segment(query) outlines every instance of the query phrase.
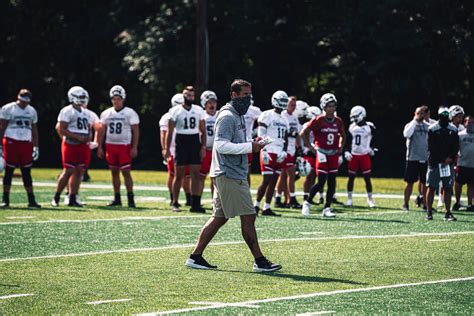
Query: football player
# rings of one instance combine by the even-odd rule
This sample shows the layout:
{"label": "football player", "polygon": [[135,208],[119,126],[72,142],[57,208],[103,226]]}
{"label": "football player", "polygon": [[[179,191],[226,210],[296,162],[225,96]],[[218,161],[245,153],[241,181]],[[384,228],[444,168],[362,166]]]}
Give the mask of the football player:
{"label": "football player", "polygon": [[372,198],[371,167],[371,158],[375,153],[372,144],[375,128],[374,123],[365,121],[366,115],[366,111],[363,106],[357,105],[351,109],[350,116],[351,124],[349,128],[349,134],[352,138],[351,150],[344,153],[345,158],[348,162],[348,171],[349,175],[347,187],[348,197],[347,206],[352,206],[352,195],[355,178],[359,169],[361,170],[365,181],[368,198],[367,201],[370,208],[372,208],[376,206]]}
{"label": "football player", "polygon": [[120,190],[120,173],[122,173],[127,191],[128,207],[135,208],[133,188],[133,180],[131,174],[131,165],[132,159],[137,157],[138,152],[139,134],[139,117],[135,110],[124,105],[126,97],[126,91],[121,85],[115,85],[109,90],[109,95],[113,106],[101,113],[100,120],[103,127],[100,132],[97,156],[100,158],[104,157],[103,145],[105,135],[105,157],[112,175],[112,181],[114,193],[114,200],[106,206],[122,206]]}
{"label": "football player", "polygon": [[[214,141],[214,127],[216,120],[217,114],[217,96],[213,91],[207,90],[202,93],[200,99],[201,105],[205,111],[204,117],[205,121],[205,125],[207,134],[206,141],[206,154],[201,164],[199,176],[199,200],[202,195],[204,187],[206,176],[209,173],[212,159],[212,149]],[[211,183],[211,194],[213,191],[213,186]]]}
{"label": "football player", "polygon": [[[252,141],[252,136],[254,128],[254,125],[258,118],[261,114],[262,112],[260,108],[254,105],[254,101],[252,96],[251,100],[251,104],[248,110],[244,116],[245,125],[246,129],[246,133],[247,141]],[[253,153],[249,153],[248,156],[248,177],[249,187],[251,183],[250,179],[251,169],[251,167],[253,158]]]}
{"label": "football player", "polygon": [[189,166],[191,178],[191,185],[192,203],[190,211],[195,212],[204,213],[205,209],[201,207],[199,192],[199,182],[198,184],[200,165],[202,160],[205,156],[206,152],[207,135],[205,127],[204,114],[202,107],[193,104],[194,98],[194,89],[191,85],[183,89],[184,104],[171,108],[166,141],[166,145],[162,155],[166,161],[171,155],[170,149],[173,133],[176,129],[176,136],[175,140],[176,144],[174,161],[175,165],[175,177],[173,181],[173,201],[172,210],[175,212],[180,212],[178,201],[179,197],[179,193],[185,173],[186,166]]}
{"label": "football player", "polygon": [[267,137],[274,141],[269,144],[261,151],[260,156],[261,173],[263,177],[262,182],[257,191],[256,201],[254,205],[257,213],[259,212],[261,199],[265,196],[265,203],[262,211],[262,215],[275,216],[282,216],[273,212],[270,207],[271,200],[274,194],[275,186],[282,169],[287,156],[288,136],[289,126],[288,121],[280,114],[288,107],[288,96],[286,92],[279,90],[272,94],[271,103],[274,109],[265,111],[258,117],[258,136],[263,138]]}
{"label": "football player", "polygon": [[38,135],[38,131],[37,124],[38,118],[36,110],[30,105],[32,94],[28,89],[21,89],[17,96],[17,100],[3,106],[0,111],[0,135],[3,140],[3,148],[0,148],[1,153],[3,149],[3,156],[5,167],[3,182],[3,200],[1,206],[6,209],[10,204],[10,192],[13,175],[15,168],[19,167],[21,171],[23,183],[28,197],[28,207],[33,208],[40,208],[41,206],[36,202],[33,190],[33,184],[31,174],[31,168],[35,159],[35,161],[39,158]]}
{"label": "football player", "polygon": [[[275,196],[275,207],[288,207],[295,209],[299,209],[302,207],[296,199],[295,187],[296,165],[295,166],[297,153],[298,152],[301,157],[301,143],[299,133],[302,127],[295,112],[297,99],[295,96],[290,96],[287,109],[282,112],[281,116],[287,120],[289,125],[287,152],[288,154],[284,162],[283,168],[277,183],[277,190]],[[283,191],[285,195],[285,202],[281,203],[281,195]]]}
{"label": "football player", "polygon": [[[317,155],[317,161],[316,165],[318,173],[318,182],[311,188],[309,197],[303,204],[302,212],[303,216],[309,216],[312,201],[317,192],[323,187],[327,179],[328,187],[325,204],[322,213],[323,217],[335,217],[335,213],[332,213],[331,204],[336,188],[336,176],[339,166],[339,158],[345,143],[345,137],[344,123],[335,113],[337,106],[337,100],[334,94],[326,93],[320,98],[320,107],[325,113],[311,120],[309,124],[302,130],[303,138],[306,147],[311,148],[309,149]],[[309,141],[309,134],[313,132],[316,146],[312,146]]]}
{"label": "football player", "polygon": [[[464,115],[464,109],[459,105],[452,105],[449,109],[449,114],[451,122],[458,130],[458,134],[465,130],[463,123]],[[462,182],[455,182],[454,185],[455,204],[453,206],[453,211],[458,211],[461,207]],[[458,157],[456,157],[454,169],[456,174],[458,173],[457,160]]]}
{"label": "football player", "polygon": [[71,178],[69,200],[68,206],[83,207],[77,202],[76,197],[78,193],[83,173],[90,163],[91,149],[89,145],[91,134],[91,123],[95,119],[89,110],[84,109],[83,106],[89,103],[89,93],[83,88],[79,86],[75,86],[68,90],[68,97],[71,104],[63,108],[60,112],[58,117],[59,127],[59,135],[63,138],[62,145],[62,155],[63,171],[57,181],[56,192],[52,200],[51,205],[55,207],[59,205],[60,194],[68,183],[70,176]]}

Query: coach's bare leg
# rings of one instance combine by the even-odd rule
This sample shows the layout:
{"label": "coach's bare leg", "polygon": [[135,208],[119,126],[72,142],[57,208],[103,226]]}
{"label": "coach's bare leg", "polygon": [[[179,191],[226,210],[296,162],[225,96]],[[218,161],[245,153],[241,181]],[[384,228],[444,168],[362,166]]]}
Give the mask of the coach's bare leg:
{"label": "coach's bare leg", "polygon": [[186,166],[181,166],[175,165],[175,176],[173,182],[173,203],[178,203],[179,199],[179,194],[182,182],[183,182],[185,170]]}
{"label": "coach's bare leg", "polygon": [[200,232],[196,245],[191,255],[202,255],[202,254],[209,243],[213,238],[220,228],[222,226],[227,222],[227,219],[223,217],[211,217],[203,227]]}
{"label": "coach's bare leg", "polygon": [[426,197],[426,202],[427,210],[428,214],[432,214],[432,206],[436,189],[437,188],[428,187]]}
{"label": "coach's bare leg", "polygon": [[409,205],[409,201],[412,193],[413,187],[413,183],[408,183],[407,181],[406,186],[404,192],[404,205]]}
{"label": "coach's bare leg", "polygon": [[112,182],[114,194],[120,193],[121,180],[120,177],[120,170],[116,168],[111,168],[112,180]]}
{"label": "coach's bare leg", "polygon": [[446,188],[445,187],[443,196],[445,205],[445,213],[450,212],[451,202],[452,193],[453,189],[451,188]]}
{"label": "coach's bare leg", "polygon": [[254,258],[258,258],[263,257],[263,255],[259,246],[255,227],[255,223],[256,215],[240,215],[241,223],[241,227],[242,235],[252,254]]}

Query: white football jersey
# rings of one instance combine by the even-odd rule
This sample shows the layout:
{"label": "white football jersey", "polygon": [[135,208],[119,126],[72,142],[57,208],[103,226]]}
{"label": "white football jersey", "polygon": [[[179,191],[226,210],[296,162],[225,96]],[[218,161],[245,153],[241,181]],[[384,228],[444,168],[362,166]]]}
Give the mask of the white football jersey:
{"label": "white football jersey", "polygon": [[96,123],[100,122],[100,120],[97,114],[89,109],[88,108],[84,108],[85,111],[89,114],[90,118],[90,119],[89,123],[92,128]]}
{"label": "white football jersey", "polygon": [[205,111],[200,106],[194,105],[188,110],[185,109],[183,105],[179,105],[170,109],[170,119],[176,123],[175,129],[177,134],[191,135],[195,134],[199,134],[199,125],[201,120],[204,120],[204,115]]}
{"label": "white football jersey", "polygon": [[[298,133],[301,131],[302,127],[297,117],[293,114],[288,114],[287,110],[284,110],[281,115],[284,118],[288,121],[289,127],[289,134],[293,134],[294,132]],[[295,155],[296,149],[296,137],[293,137],[289,135],[288,138],[288,142],[287,153],[293,156]]]}
{"label": "white football jersey", "polygon": [[271,143],[264,147],[268,152],[277,154],[284,150],[285,138],[286,134],[289,130],[289,125],[287,119],[283,118],[281,114],[276,113],[275,110],[268,110],[263,112],[258,119],[258,123],[262,123],[267,126],[266,131],[266,135],[258,135],[261,136],[265,136],[269,137],[274,141]]}
{"label": "white football jersey", "polygon": [[[166,112],[161,118],[159,122],[160,130],[161,131],[167,132],[168,130],[168,124],[170,119],[170,115],[169,112]],[[173,157],[175,156],[175,146],[176,128],[173,132],[173,133],[170,146],[170,152]]]}
{"label": "white football jersey", "polygon": [[360,126],[355,123],[352,123],[349,128],[349,132],[352,136],[351,153],[358,155],[363,155],[367,154],[372,150],[370,145],[373,135],[373,130],[375,130],[375,126],[370,122],[366,122],[366,124]]}
{"label": "white football jersey", "polygon": [[101,113],[100,120],[102,124],[106,125],[107,130],[106,135],[106,144],[131,144],[132,136],[132,125],[138,125],[140,121],[137,113],[132,109],[128,107],[123,107],[118,113],[113,106]]}
{"label": "white football jersey", "polygon": [[213,146],[215,136],[214,131],[214,127],[216,122],[217,114],[216,112],[213,116],[209,115],[206,111],[204,116],[205,122],[207,135],[206,140],[206,148],[210,150]]}
{"label": "white football jersey", "polygon": [[252,140],[252,136],[253,128],[255,122],[261,114],[262,112],[259,107],[254,106],[250,106],[247,112],[244,116],[245,125],[246,129],[246,135],[247,141],[251,141]]}
{"label": "white football jersey", "polygon": [[5,105],[1,108],[0,114],[0,118],[8,121],[4,136],[15,140],[24,141],[32,141],[32,125],[37,123],[38,119],[37,112],[31,105],[27,105],[23,110],[16,102],[12,102]]}

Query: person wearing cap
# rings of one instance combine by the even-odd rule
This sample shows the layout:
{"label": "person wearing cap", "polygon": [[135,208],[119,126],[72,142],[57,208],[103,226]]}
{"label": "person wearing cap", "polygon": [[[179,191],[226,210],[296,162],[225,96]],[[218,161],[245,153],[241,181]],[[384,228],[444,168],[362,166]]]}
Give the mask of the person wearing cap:
{"label": "person wearing cap", "polygon": [[28,207],[33,208],[40,208],[41,206],[36,202],[33,190],[33,184],[31,174],[31,169],[33,162],[39,158],[38,138],[38,130],[37,126],[38,116],[36,110],[30,104],[32,96],[31,92],[27,89],[21,89],[17,96],[17,100],[3,106],[0,111],[0,134],[3,140],[3,148],[0,148],[0,152],[3,152],[3,156],[5,164],[5,171],[3,181],[3,199],[1,207],[7,208],[10,204],[10,192],[13,175],[15,168],[19,167],[21,171],[23,182],[28,198]]}
{"label": "person wearing cap", "polygon": [[436,189],[441,180],[444,190],[443,198],[444,196],[445,211],[444,220],[451,221],[457,220],[450,211],[452,191],[454,180],[454,161],[459,149],[459,140],[457,128],[449,122],[449,110],[445,106],[438,109],[439,121],[428,128],[428,150],[429,154],[428,159],[427,184],[428,188],[426,196],[427,210],[426,220],[433,220],[432,210],[432,206]]}
{"label": "person wearing cap", "polygon": [[111,207],[116,206],[122,206],[120,190],[120,173],[122,173],[127,191],[128,207],[135,208],[133,188],[133,180],[131,174],[132,159],[137,157],[138,153],[139,131],[139,117],[135,110],[124,105],[126,94],[125,89],[119,85],[115,85],[109,90],[109,95],[113,106],[101,113],[100,118],[103,128],[100,129],[99,144],[97,153],[99,158],[104,158],[104,152],[102,146],[106,133],[106,144],[105,157],[112,174],[112,181],[114,193],[114,200],[107,205]]}

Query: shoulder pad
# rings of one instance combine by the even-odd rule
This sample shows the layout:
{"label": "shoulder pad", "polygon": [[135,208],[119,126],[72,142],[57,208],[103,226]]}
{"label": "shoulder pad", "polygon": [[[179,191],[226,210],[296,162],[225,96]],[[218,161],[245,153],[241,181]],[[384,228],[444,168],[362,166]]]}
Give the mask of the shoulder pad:
{"label": "shoulder pad", "polygon": [[454,124],[450,123],[448,125],[448,129],[455,132],[458,132],[458,129]]}
{"label": "shoulder pad", "polygon": [[429,126],[429,131],[435,132],[436,131],[437,131],[441,129],[441,126],[437,123],[435,123]]}
{"label": "shoulder pad", "polygon": [[368,121],[366,122],[368,126],[369,125],[371,128],[376,129],[375,125],[371,122]]}

